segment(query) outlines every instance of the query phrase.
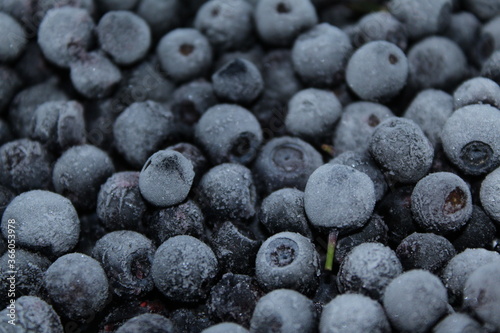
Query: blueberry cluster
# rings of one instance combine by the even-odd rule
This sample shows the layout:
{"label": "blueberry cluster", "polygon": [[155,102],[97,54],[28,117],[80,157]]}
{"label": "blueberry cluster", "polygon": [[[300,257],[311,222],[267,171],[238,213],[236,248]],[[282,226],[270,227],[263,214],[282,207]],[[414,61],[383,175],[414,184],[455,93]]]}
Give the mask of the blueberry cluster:
{"label": "blueberry cluster", "polygon": [[71,332],[162,333],[398,333],[500,333],[500,0],[0,0],[0,332],[53,333]]}

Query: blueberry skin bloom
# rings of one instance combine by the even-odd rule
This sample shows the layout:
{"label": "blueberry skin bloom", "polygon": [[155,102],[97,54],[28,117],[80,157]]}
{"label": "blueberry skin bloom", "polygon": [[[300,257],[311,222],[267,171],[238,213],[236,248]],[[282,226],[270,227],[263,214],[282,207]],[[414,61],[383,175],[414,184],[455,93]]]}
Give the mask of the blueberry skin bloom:
{"label": "blueberry skin bloom", "polygon": [[170,238],[159,247],[155,254],[152,269],[152,274],[156,287],[168,298],[175,301],[188,302],[195,302],[203,299],[207,296],[208,288],[212,283],[218,271],[218,263],[215,255],[208,245],[193,237],[181,235]]}

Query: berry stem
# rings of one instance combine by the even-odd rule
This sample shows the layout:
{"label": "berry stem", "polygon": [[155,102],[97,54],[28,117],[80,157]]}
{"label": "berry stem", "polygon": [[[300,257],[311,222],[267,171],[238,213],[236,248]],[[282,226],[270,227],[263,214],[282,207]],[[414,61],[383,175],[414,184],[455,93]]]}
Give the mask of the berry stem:
{"label": "berry stem", "polygon": [[338,230],[334,229],[332,229],[329,234],[328,238],[327,253],[325,265],[325,270],[330,271],[332,270],[335,251],[338,235]]}

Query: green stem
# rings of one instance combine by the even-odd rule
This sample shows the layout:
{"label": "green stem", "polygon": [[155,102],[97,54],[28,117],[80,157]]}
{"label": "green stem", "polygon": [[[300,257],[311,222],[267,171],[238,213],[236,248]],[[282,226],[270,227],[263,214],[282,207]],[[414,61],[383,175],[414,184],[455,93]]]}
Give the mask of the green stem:
{"label": "green stem", "polygon": [[327,252],[325,267],[325,270],[331,271],[332,270],[334,257],[338,234],[338,230],[334,229],[330,231],[328,239]]}

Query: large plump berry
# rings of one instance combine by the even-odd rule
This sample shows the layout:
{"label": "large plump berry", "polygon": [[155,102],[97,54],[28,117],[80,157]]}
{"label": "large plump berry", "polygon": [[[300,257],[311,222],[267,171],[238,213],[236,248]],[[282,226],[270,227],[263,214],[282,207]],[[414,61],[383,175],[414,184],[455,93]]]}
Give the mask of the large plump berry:
{"label": "large plump berry", "polygon": [[0,11],[0,30],[4,32],[0,37],[0,61],[5,62],[12,61],[16,59],[21,55],[25,48],[27,43],[26,33],[21,25],[12,17],[6,13]]}
{"label": "large plump berry", "polygon": [[458,109],[465,106],[475,104],[488,104],[499,109],[500,105],[500,88],[497,83],[487,78],[479,77],[474,78],[464,82],[456,89],[453,95],[454,103],[454,108]]}
{"label": "large plump berry", "polygon": [[476,332],[478,333],[483,332],[483,328],[480,323],[475,320],[471,317],[465,314],[461,313],[452,313],[439,322],[433,329],[433,333],[463,332],[464,333],[469,332],[473,333]]}
{"label": "large plump berry", "polygon": [[481,185],[480,193],[480,197],[481,203],[483,207],[489,216],[498,224],[500,224],[500,184],[500,168],[498,168],[486,176]]}

